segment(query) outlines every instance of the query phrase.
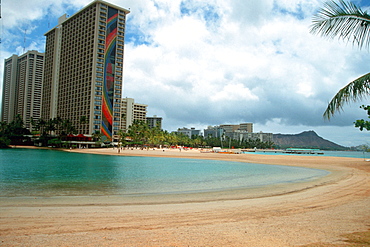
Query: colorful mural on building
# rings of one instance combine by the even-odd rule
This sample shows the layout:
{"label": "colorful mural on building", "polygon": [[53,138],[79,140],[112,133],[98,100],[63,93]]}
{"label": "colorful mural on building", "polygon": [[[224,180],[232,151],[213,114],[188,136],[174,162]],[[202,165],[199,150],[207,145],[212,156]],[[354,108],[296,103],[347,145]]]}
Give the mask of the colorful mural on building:
{"label": "colorful mural on building", "polygon": [[113,110],[114,87],[115,71],[115,60],[116,48],[117,30],[118,10],[110,7],[108,9],[108,15],[106,29],[105,52],[105,58],[104,81],[103,93],[102,112],[102,121],[101,132],[110,140],[112,140]]}

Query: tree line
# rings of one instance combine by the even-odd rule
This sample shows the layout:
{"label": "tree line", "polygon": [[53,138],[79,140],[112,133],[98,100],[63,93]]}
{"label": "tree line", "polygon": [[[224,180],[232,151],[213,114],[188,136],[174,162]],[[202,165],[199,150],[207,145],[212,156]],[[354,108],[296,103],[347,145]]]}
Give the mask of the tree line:
{"label": "tree line", "polygon": [[146,122],[135,120],[126,133],[119,131],[120,140],[119,140],[122,146],[130,145],[131,146],[149,147],[170,146],[183,146],[195,148],[206,147],[238,148],[259,148],[264,149],[269,148],[273,148],[274,143],[270,141],[264,142],[258,139],[235,140],[228,137],[223,138],[209,137],[205,137],[197,135],[189,136],[182,133],[174,132],[171,133],[165,130],[161,130],[160,128],[150,128]]}
{"label": "tree line", "polygon": [[[183,146],[192,148],[209,147],[236,148],[273,148],[274,142],[263,142],[258,139],[238,140],[231,139],[227,137],[222,139],[213,137],[205,137],[197,135],[190,137],[182,133],[174,132],[170,133],[157,127],[151,129],[146,122],[135,120],[126,133],[122,129],[118,133],[118,144],[123,147],[129,146],[142,148],[147,147]],[[4,148],[10,145],[32,144],[30,136],[38,136],[37,142],[43,146],[53,145],[51,146],[62,147],[64,139],[70,134],[77,134],[76,128],[73,125],[70,120],[59,117],[47,120],[40,119],[36,120],[32,119],[30,121],[32,133],[24,127],[24,123],[20,115],[17,115],[14,121],[9,123],[3,122],[0,123],[0,147]],[[102,143],[103,136],[100,131],[95,131],[92,135],[92,139],[98,145]],[[81,117],[81,124],[83,124],[83,117]]]}

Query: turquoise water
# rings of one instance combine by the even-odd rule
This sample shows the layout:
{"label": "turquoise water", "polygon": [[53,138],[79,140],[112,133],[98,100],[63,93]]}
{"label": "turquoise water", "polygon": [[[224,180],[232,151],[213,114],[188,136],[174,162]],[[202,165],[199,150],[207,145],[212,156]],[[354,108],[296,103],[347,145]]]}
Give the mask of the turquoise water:
{"label": "turquoise water", "polygon": [[292,154],[277,152],[277,153],[269,151],[270,152],[252,152],[255,154],[274,155],[278,155],[299,156],[319,156],[338,157],[344,157],[357,158],[361,158],[370,159],[370,152],[352,151],[327,151],[323,150],[318,152],[322,153],[324,154]]}
{"label": "turquoise water", "polygon": [[329,172],[315,169],[255,164],[236,162],[171,158],[132,157],[86,154],[73,153],[50,150],[18,149],[0,149],[0,196],[78,196],[101,195],[139,195],[219,191],[242,188],[253,188],[282,183],[291,183],[312,180],[329,174]]}

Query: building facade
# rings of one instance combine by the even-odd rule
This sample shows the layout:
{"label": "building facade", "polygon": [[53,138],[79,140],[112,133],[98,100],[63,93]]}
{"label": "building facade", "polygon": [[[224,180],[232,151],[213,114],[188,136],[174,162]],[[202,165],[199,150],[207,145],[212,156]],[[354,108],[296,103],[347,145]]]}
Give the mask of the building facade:
{"label": "building facade", "polygon": [[130,11],[101,0],[95,0],[75,14],[69,17],[65,15],[59,18],[57,26],[46,33],[45,66],[43,98],[42,118],[47,119],[58,117],[70,120],[80,134],[91,134],[100,131],[106,139],[112,141],[117,138],[121,123],[121,109],[123,66],[124,40],[126,16]]}
{"label": "building facade", "polygon": [[204,137],[207,138],[221,138],[224,134],[225,130],[219,126],[208,126],[207,129],[204,129]]}
{"label": "building facade", "polygon": [[187,128],[183,127],[184,128],[178,128],[177,133],[181,133],[189,137],[190,138],[192,138],[192,136],[199,136],[200,134],[200,130],[196,130],[195,128],[189,128],[191,129]]}
{"label": "building facade", "polygon": [[122,102],[121,113],[121,127],[122,131],[127,132],[129,128],[133,123],[136,120],[142,121],[146,121],[147,108],[148,106],[144,104],[135,103],[133,98],[123,98],[121,104]]}
{"label": "building facade", "polygon": [[273,142],[273,134],[271,133],[262,133],[264,132],[253,133],[253,123],[240,123],[242,124],[234,125],[228,125],[210,126],[209,125],[207,129],[204,129],[204,137],[207,138],[218,138],[223,139],[227,137],[231,139],[238,140],[238,141],[249,140],[256,140],[258,139],[263,142],[269,142],[267,141]]}
{"label": "building facade", "polygon": [[27,129],[32,130],[32,123],[31,119],[35,120],[35,121],[39,119],[41,115],[42,83],[44,67],[44,53],[39,53],[38,51],[32,50],[20,56],[14,55],[7,59],[6,58],[4,63],[3,86],[2,107],[1,116],[1,120],[8,123],[14,120],[15,116],[19,114],[22,118]]}
{"label": "building facade", "polygon": [[149,128],[153,128],[158,127],[156,128],[162,129],[162,117],[157,117],[157,115],[152,116],[154,117],[147,117],[147,119],[146,120],[149,127]]}

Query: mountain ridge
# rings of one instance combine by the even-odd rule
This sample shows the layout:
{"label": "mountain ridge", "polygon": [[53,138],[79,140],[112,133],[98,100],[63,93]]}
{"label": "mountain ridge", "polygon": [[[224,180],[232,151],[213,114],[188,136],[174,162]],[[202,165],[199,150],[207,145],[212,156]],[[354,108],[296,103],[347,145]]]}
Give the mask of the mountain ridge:
{"label": "mountain ridge", "polygon": [[281,149],[290,148],[312,148],[326,150],[347,150],[348,148],[335,143],[331,141],[325,139],[320,137],[315,131],[311,130],[309,131],[304,131],[298,134],[273,134],[273,141],[276,147]]}

